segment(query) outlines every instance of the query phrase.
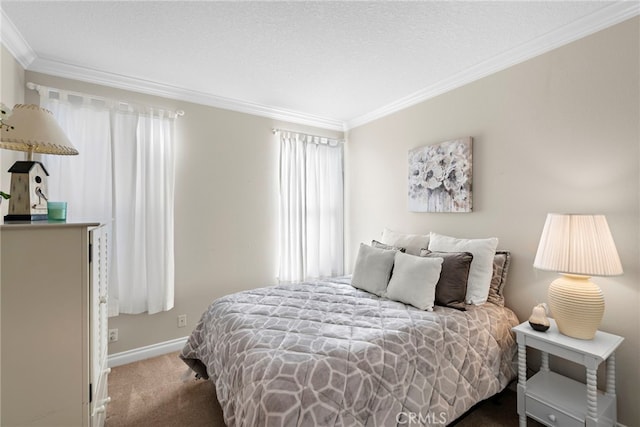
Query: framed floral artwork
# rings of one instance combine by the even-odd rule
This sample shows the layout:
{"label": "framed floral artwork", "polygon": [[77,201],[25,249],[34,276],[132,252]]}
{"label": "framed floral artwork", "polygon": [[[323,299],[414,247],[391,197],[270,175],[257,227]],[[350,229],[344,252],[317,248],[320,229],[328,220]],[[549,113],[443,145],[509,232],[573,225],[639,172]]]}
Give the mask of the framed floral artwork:
{"label": "framed floral artwork", "polygon": [[444,142],[416,148],[409,151],[408,156],[408,206],[410,211],[417,212],[472,212],[472,137],[465,137]]}

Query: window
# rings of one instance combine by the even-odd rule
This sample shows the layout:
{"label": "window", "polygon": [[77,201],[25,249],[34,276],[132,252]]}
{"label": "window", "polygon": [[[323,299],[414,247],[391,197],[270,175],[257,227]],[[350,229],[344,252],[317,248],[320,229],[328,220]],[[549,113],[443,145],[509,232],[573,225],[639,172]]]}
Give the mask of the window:
{"label": "window", "polygon": [[339,141],[296,133],[280,132],[280,257],[279,280],[283,282],[292,282],[340,275],[344,273],[343,204],[343,144]]}

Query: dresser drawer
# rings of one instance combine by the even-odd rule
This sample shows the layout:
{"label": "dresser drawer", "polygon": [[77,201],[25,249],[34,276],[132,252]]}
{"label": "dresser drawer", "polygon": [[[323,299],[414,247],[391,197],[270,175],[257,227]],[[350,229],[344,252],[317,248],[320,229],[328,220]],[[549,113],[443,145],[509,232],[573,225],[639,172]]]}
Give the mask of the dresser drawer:
{"label": "dresser drawer", "polygon": [[528,416],[548,426],[569,427],[584,427],[584,420],[577,419],[570,415],[537,400],[527,395],[526,400],[526,412]]}

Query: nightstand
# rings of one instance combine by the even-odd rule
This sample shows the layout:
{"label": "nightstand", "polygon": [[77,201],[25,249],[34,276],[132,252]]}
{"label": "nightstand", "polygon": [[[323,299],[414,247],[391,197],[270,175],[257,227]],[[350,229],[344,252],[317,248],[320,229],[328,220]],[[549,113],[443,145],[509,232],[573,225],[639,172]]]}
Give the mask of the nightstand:
{"label": "nightstand", "polygon": [[[528,416],[548,426],[570,427],[577,426],[595,427],[600,426],[615,426],[617,422],[615,384],[615,351],[624,339],[620,336],[598,331],[593,340],[581,340],[560,334],[553,319],[549,319],[552,326],[545,332],[539,332],[532,329],[527,321],[513,328],[517,336],[518,350],[518,374],[517,401],[520,427],[526,427]],[[586,385],[549,370],[549,354],[586,366]],[[526,378],[526,347],[534,348],[541,351],[541,370],[528,380]],[[606,360],[606,391],[597,390],[597,367]]]}

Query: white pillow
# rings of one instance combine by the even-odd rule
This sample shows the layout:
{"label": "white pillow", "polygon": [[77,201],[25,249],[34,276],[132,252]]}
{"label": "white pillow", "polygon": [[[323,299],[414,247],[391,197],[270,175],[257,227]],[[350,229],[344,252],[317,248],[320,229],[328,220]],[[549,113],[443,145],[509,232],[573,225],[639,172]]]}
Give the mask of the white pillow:
{"label": "white pillow", "polygon": [[466,296],[466,300],[467,304],[471,304],[480,305],[487,301],[491,279],[493,272],[493,261],[498,243],[498,238],[493,237],[484,239],[462,239],[441,235],[431,232],[430,235],[429,250],[433,251],[450,252],[468,252],[472,253],[473,257],[470,268]]}
{"label": "white pillow", "polygon": [[352,286],[361,289],[379,296],[383,296],[389,281],[394,263],[394,255],[398,251],[376,248],[361,243],[359,249],[351,281]]}
{"label": "white pillow", "polygon": [[410,255],[400,252],[396,252],[395,257],[395,262],[392,276],[387,288],[386,298],[412,305],[422,310],[432,311],[434,305],[436,285],[439,279],[443,261],[443,258],[427,258]]}
{"label": "white pillow", "polygon": [[406,249],[406,253],[420,256],[420,249],[427,249],[429,242],[429,235],[410,234],[398,232],[385,228],[383,231],[381,238],[381,243],[397,247],[401,247]]}

